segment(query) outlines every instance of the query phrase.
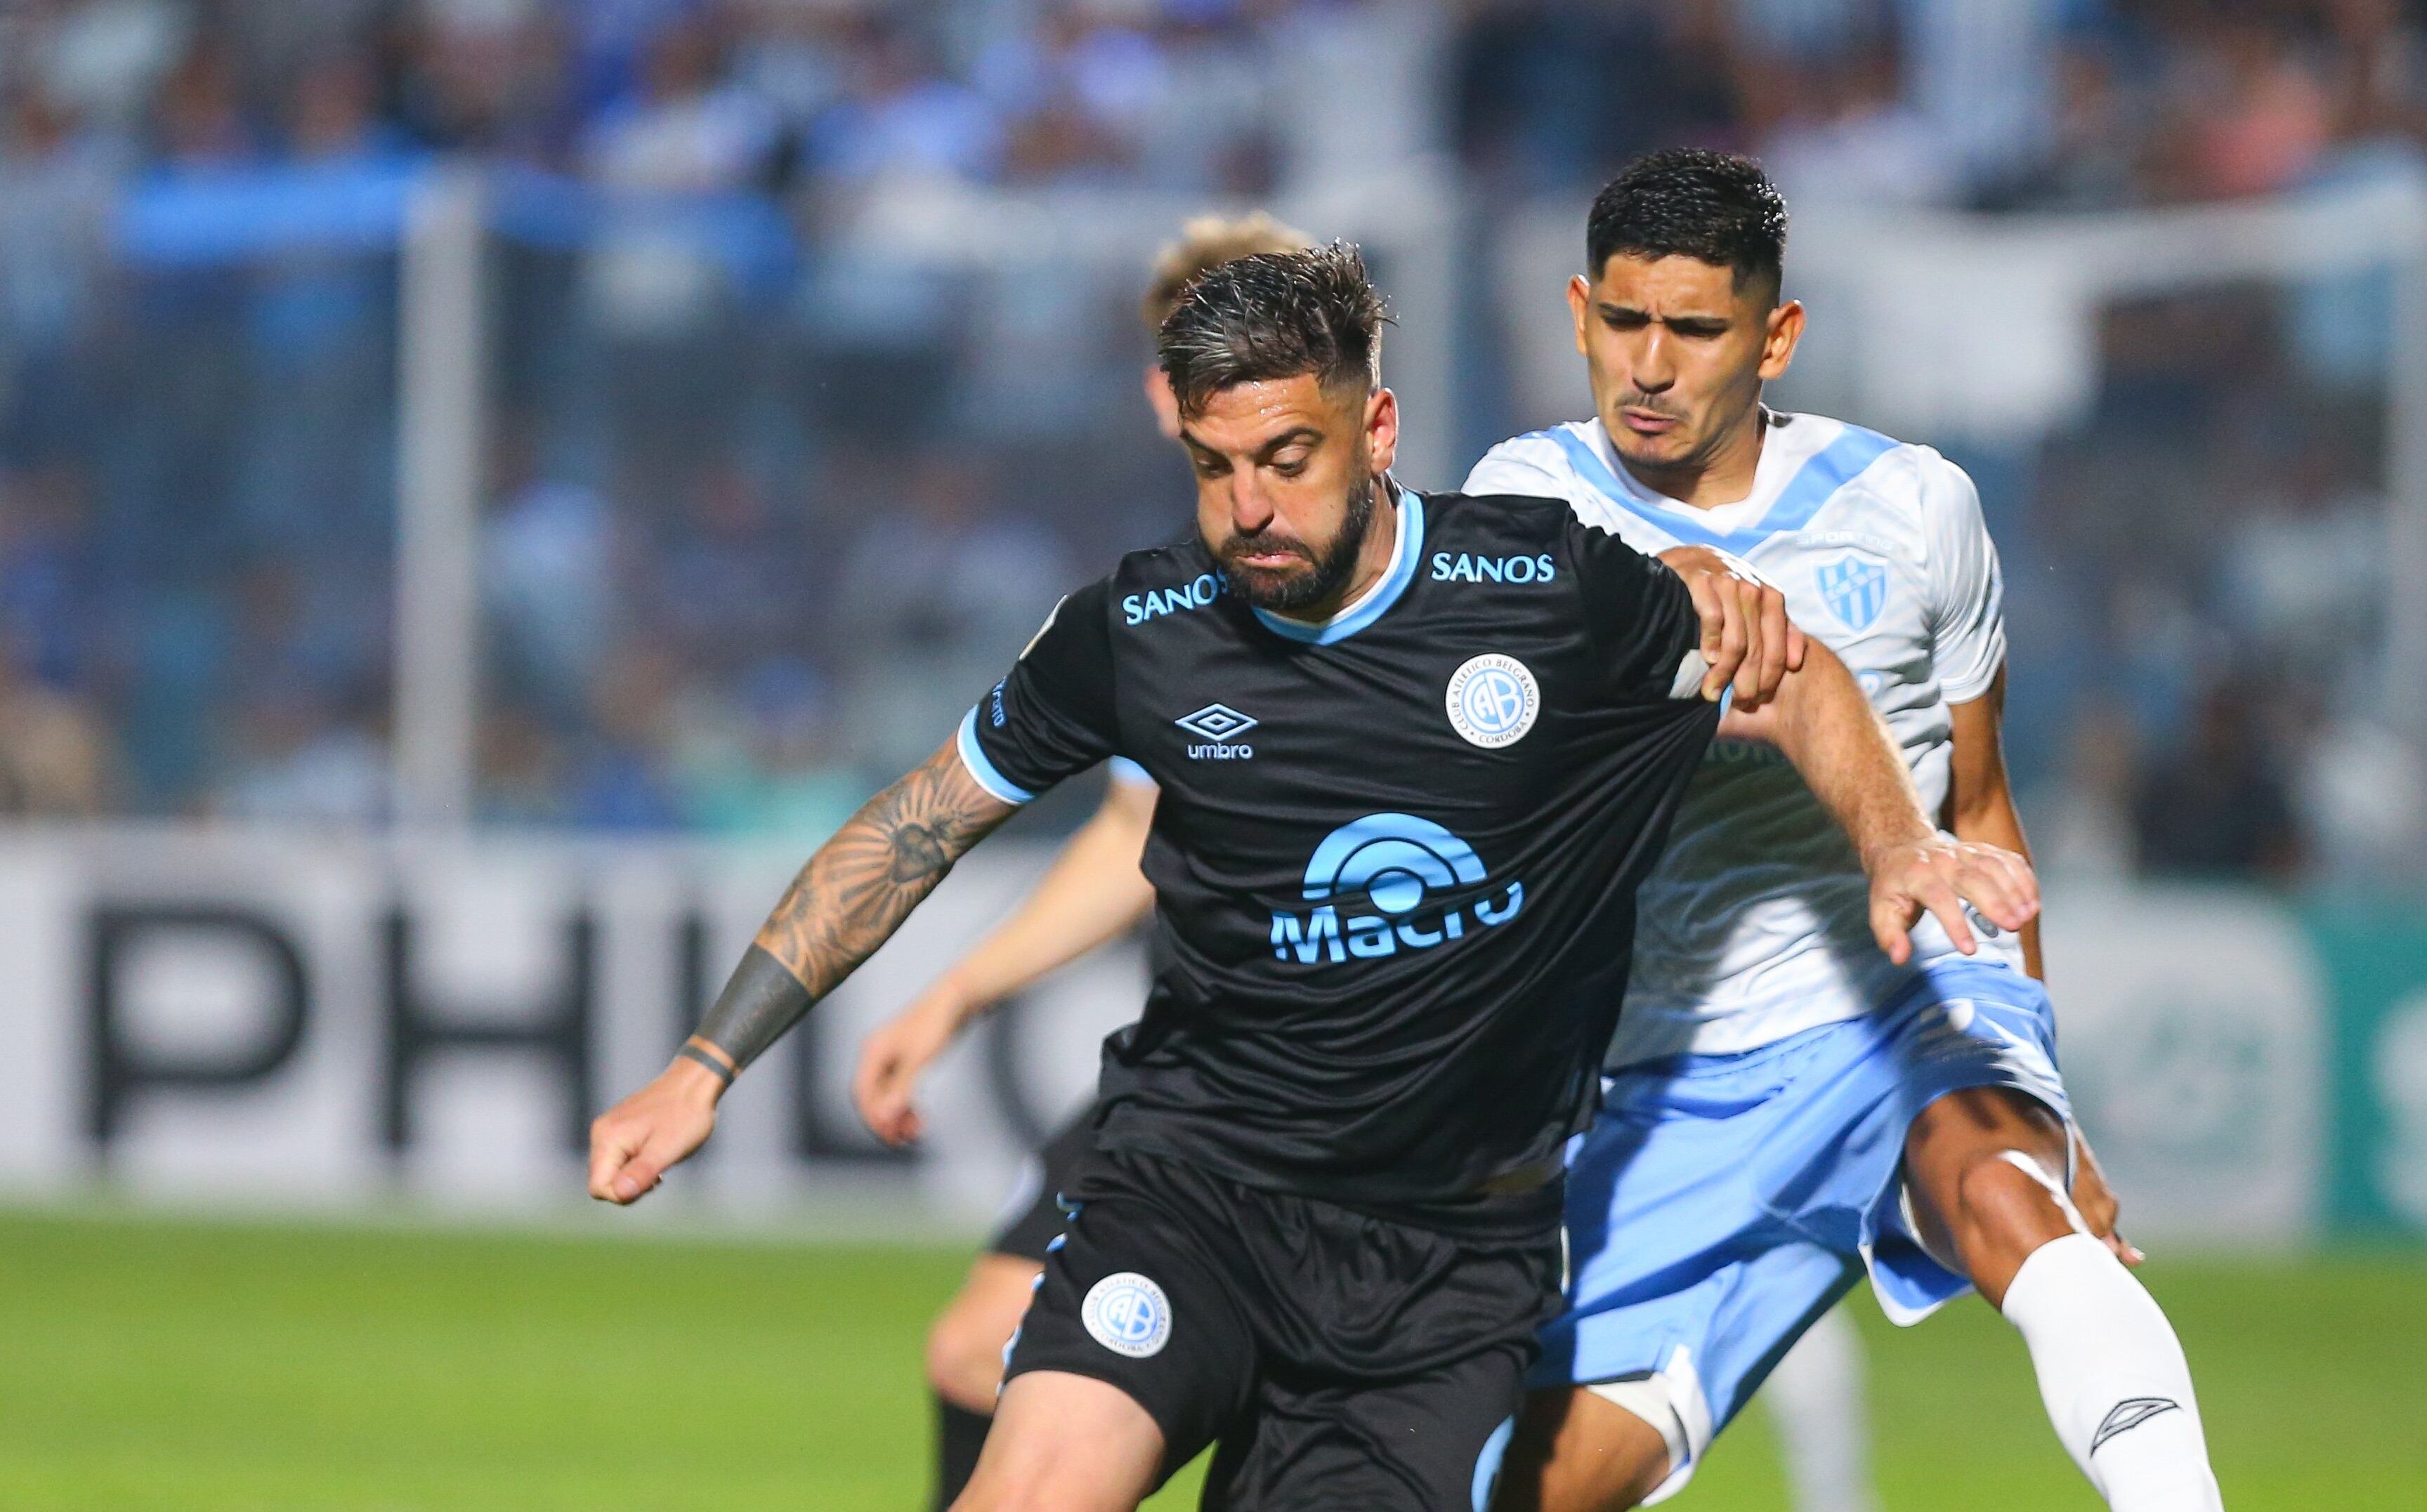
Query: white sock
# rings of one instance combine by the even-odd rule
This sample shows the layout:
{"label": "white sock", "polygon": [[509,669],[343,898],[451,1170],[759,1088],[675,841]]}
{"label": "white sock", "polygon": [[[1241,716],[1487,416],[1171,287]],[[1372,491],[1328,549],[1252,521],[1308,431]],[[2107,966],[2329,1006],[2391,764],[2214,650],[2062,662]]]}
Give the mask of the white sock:
{"label": "white sock", "polygon": [[1875,1512],[1880,1504],[1870,1479],[1864,1361],[1860,1338],[1840,1309],[1823,1314],[1775,1367],[1760,1390],[1778,1436],[1793,1507],[1799,1512]]}
{"label": "white sock", "polygon": [[2223,1502],[2208,1462],[2190,1372],[2177,1338],[2158,1304],[2102,1243],[2085,1233],[2053,1240],[2028,1255],[2005,1295],[2003,1313],[2022,1333],[2033,1361],[2044,1406],[2061,1441],[2114,1512],[2221,1512]]}

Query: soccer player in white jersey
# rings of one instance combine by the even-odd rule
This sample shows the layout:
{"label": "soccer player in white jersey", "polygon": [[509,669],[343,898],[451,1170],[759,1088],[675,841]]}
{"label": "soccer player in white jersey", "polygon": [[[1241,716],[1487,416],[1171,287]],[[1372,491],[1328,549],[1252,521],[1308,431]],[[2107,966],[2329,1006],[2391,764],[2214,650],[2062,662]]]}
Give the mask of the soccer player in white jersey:
{"label": "soccer player in white jersey", "polygon": [[[2118,1512],[2199,1512],[2220,1506],[2186,1359],[2167,1318],[2127,1269],[2103,1186],[2094,1225],[2073,1200],[2080,1167],[2032,931],[1990,939],[1970,958],[1925,926],[1901,962],[1874,950],[1857,866],[1793,772],[1753,747],[1719,741],[1689,790],[1662,862],[1641,889],[1639,941],[1600,1115],[1572,1154],[1567,1219],[1574,1266],[1567,1313],[1546,1330],[1533,1393],[1505,1462],[1499,1507],[1604,1512],[1673,1494],[1778,1357],[1867,1269],[1883,1309],[1906,1325],[1974,1288],[2023,1333],[2059,1439]],[[1805,317],[1781,292],[1786,209],[1758,167],[1742,157],[1686,149],[1640,159],[1601,193],[1588,223],[1588,269],[1568,290],[1597,417],[1504,442],[1475,466],[1465,493],[1565,496],[1579,514],[1647,552],[1693,544],[1734,554],[1784,592],[1796,622],[1854,671],[1903,749],[1924,799],[1959,838],[2024,849],[1999,752],[2005,646],[1997,561],[1970,480],[1936,452],[1831,419],[1769,412],[1759,395],[1789,364]]]}

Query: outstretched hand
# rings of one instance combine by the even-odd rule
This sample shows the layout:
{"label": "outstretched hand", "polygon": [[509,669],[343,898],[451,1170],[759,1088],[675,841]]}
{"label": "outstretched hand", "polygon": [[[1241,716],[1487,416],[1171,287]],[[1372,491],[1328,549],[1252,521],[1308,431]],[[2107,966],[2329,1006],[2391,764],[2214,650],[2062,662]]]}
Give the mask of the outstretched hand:
{"label": "outstretched hand", "polygon": [[1706,667],[1701,696],[1715,702],[1733,682],[1736,707],[1751,711],[1775,695],[1786,672],[1800,670],[1805,657],[1804,634],[1788,619],[1784,593],[1745,563],[1723,553],[1702,546],[1680,546],[1659,553],[1659,560],[1678,574],[1691,595],[1702,624],[1699,649]]}
{"label": "outstretched hand", "polygon": [[864,1041],[853,1081],[853,1097],[865,1124],[882,1142],[894,1146],[905,1146],[920,1136],[924,1125],[915,1106],[916,1082],[926,1067],[948,1048],[962,1018],[955,1001],[940,982],[897,1016],[878,1028]]}
{"label": "outstretched hand", "polygon": [[1996,846],[1936,837],[1897,847],[1866,867],[1871,882],[1871,922],[1876,939],[1892,962],[1902,966],[1912,957],[1911,928],[1925,910],[1938,919],[1960,953],[1976,954],[1978,944],[1964,904],[2000,930],[2018,931],[2038,915],[2041,902],[2035,874],[2024,857]]}
{"label": "outstretched hand", "polygon": [[688,1158],[703,1145],[714,1128],[716,1102],[725,1086],[712,1071],[689,1060],[677,1059],[654,1081],[595,1119],[592,1125],[589,1190],[595,1199],[629,1206],[657,1186],[667,1169]]}

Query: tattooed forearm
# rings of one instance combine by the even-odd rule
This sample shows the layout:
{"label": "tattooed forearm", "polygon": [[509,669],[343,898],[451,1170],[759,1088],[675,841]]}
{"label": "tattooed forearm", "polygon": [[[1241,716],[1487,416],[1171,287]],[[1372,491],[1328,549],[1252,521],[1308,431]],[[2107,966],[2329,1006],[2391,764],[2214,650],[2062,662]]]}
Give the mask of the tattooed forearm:
{"label": "tattooed forearm", "polygon": [[745,1066],[879,948],[969,848],[1007,819],[1015,808],[987,793],[971,779],[951,743],[869,803],[808,861],[779,902],[694,1037]]}

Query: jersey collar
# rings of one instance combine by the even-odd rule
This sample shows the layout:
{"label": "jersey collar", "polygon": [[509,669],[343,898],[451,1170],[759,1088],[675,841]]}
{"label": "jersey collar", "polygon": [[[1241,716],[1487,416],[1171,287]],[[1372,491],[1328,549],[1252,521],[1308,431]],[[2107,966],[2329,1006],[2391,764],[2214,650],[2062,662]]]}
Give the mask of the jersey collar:
{"label": "jersey collar", "polygon": [[1303,643],[1328,645],[1344,640],[1375,622],[1389,610],[1414,578],[1421,557],[1425,516],[1422,496],[1391,481],[1398,503],[1393,512],[1397,538],[1391,566],[1378,582],[1359,599],[1325,622],[1297,621],[1254,607],[1253,613],[1269,629],[1286,639]]}
{"label": "jersey collar", "polygon": [[[1586,484],[1612,503],[1682,541],[1744,555],[1777,534],[1803,529],[1831,497],[1898,444],[1891,438],[1857,426],[1841,423],[1840,433],[1803,461],[1781,485],[1767,508],[1753,523],[1733,529],[1717,528],[1689,507],[1655,501],[1604,453],[1609,443],[1598,417],[1581,427],[1559,426],[1547,432]],[[1764,471],[1770,462],[1767,450],[1782,439],[1773,435],[1765,447]],[[1756,490],[1768,480],[1757,478]]]}

